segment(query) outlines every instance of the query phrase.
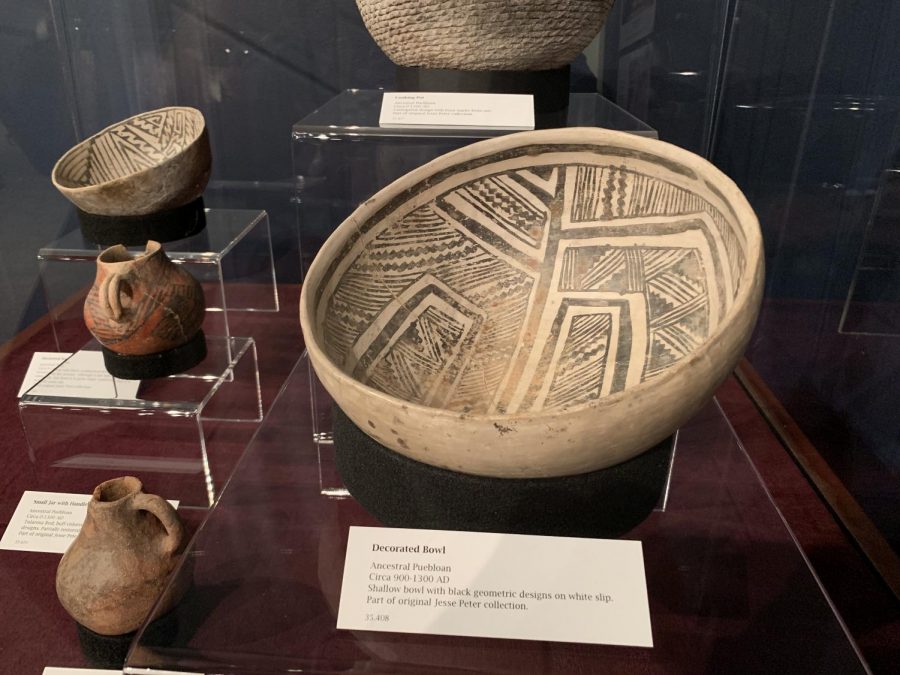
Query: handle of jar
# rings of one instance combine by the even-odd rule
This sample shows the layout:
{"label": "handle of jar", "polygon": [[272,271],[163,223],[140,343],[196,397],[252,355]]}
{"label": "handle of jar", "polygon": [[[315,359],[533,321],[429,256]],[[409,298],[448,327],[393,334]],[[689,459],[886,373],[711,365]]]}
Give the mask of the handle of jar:
{"label": "handle of jar", "polygon": [[120,297],[121,284],[128,281],[127,275],[119,272],[114,272],[106,276],[98,290],[98,297],[101,309],[105,315],[118,323],[122,322],[124,314],[124,309],[121,304]]}
{"label": "handle of jar", "polygon": [[133,505],[135,509],[147,511],[156,517],[162,524],[166,531],[166,536],[162,543],[163,552],[170,555],[176,553],[184,540],[184,528],[175,510],[168,502],[158,495],[140,493],[134,496]]}

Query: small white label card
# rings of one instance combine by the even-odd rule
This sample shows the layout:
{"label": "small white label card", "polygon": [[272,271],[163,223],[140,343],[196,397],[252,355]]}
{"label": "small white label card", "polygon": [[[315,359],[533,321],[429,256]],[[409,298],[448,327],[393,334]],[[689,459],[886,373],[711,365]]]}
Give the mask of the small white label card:
{"label": "small white label card", "polygon": [[[32,491],[25,491],[0,541],[0,549],[35,552],[64,553],[79,532],[84,522],[91,496],[82,494]],[[174,508],[178,507],[179,501],[169,500]]]}
{"label": "small white label card", "polygon": [[26,393],[31,395],[99,399],[136,399],[140,380],[124,380],[112,377],[104,367],[102,351],[80,351],[69,357],[69,353],[43,352],[35,352],[18,393],[19,399]]}
{"label": "small white label card", "polygon": [[652,647],[651,625],[641,542],[447,531],[350,527],[337,627],[348,629],[572,642]]}
{"label": "small white label card", "polygon": [[423,126],[441,129],[459,129],[473,127],[506,130],[529,130],[535,127],[533,95],[515,94],[459,93],[434,92],[384,92],[379,122],[381,127],[392,128]]}

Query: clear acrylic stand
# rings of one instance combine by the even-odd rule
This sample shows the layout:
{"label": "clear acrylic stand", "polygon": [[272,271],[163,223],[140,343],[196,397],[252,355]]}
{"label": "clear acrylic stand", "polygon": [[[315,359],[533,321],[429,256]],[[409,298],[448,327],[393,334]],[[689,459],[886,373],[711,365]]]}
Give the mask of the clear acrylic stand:
{"label": "clear acrylic stand", "polygon": [[[397,178],[441,155],[476,141],[513,132],[488,128],[440,129],[427,127],[383,128],[378,125],[384,91],[351,89],[344,91],[294,125],[292,133],[292,155],[297,185],[298,225],[302,268],[305,273],[313,255],[332,231],[361,203]],[[659,137],[655,130],[623,109],[598,94],[576,93],[570,95],[566,127],[602,127],[654,138]]]}
{"label": "clear acrylic stand", "polygon": [[310,400],[312,439],[318,457],[319,486],[321,494],[329,497],[342,498],[350,497],[350,493],[344,485],[336,467],[333,437],[333,424],[332,413],[333,401],[314,371],[311,362],[307,358],[308,377],[310,392]]}
{"label": "clear acrylic stand", "polygon": [[[380,127],[379,120],[384,90],[347,89],[295,124],[293,130],[294,140],[304,142],[318,138],[323,141],[340,138],[438,138],[483,139],[515,132],[486,127],[442,128],[421,126],[397,127]],[[658,139],[656,130],[603,96],[593,93],[570,93],[566,127],[578,127],[585,126],[615,129]]]}
{"label": "clear acrylic stand", "polygon": [[[192,237],[162,244],[166,253],[175,263],[188,265],[190,273],[201,282],[206,294],[207,314],[204,325],[205,334],[229,337],[228,312],[241,311],[277,312],[279,307],[269,218],[265,211],[222,209],[206,209],[206,229]],[[96,256],[104,247],[86,241],[80,231],[76,230],[42,247],[38,254],[40,276],[58,349],[65,352],[78,350],[89,337],[83,324],[82,305],[86,294],[94,281]],[[131,247],[138,252],[142,247]]]}
{"label": "clear acrylic stand", "polygon": [[[117,397],[121,383],[100,368],[85,374],[83,362],[70,356],[23,393],[19,401],[19,412],[40,489],[88,492],[103,480],[128,473],[157,474],[169,498],[181,500],[185,506],[211,506],[229,473],[220,460],[210,443],[214,426],[232,423],[258,423],[263,417],[255,340],[251,338],[207,337],[207,358],[195,368],[178,375],[141,382],[136,397]],[[77,353],[81,356],[101,349],[93,339]],[[218,433],[215,442],[227,443],[229,434]]]}
{"label": "clear acrylic stand", "polygon": [[900,199],[900,171],[894,169],[883,172],[868,220],[862,246],[840,319],[839,333],[876,336],[900,336],[900,240],[896,233],[896,215]]}

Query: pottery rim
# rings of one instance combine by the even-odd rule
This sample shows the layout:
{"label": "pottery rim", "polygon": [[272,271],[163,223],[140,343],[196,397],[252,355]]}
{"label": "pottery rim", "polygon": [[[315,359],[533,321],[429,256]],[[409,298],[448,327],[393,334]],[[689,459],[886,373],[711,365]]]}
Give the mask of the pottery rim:
{"label": "pottery rim", "polygon": [[125,477],[116,478],[105,481],[94,488],[92,495],[92,503],[96,505],[102,505],[106,506],[115,504],[122,501],[126,498],[142,491],[143,487],[142,483],[138,478],[131,476],[123,476]]}
{"label": "pottery rim", "polygon": [[98,262],[102,263],[106,266],[116,266],[148,258],[162,250],[161,243],[152,240],[146,242],[144,251],[133,256],[123,244],[117,244],[109,247],[101,252],[98,257]]}
{"label": "pottery rim", "polygon": [[[593,409],[599,411],[639,394],[686,375],[693,362],[707,357],[736,316],[755,299],[758,308],[763,272],[762,239],[757,217],[746,198],[736,184],[715,166],[698,155],[666,142],[608,129],[574,128],[521,132],[487,140],[453,151],[427,163],[388,185],[358,207],[328,238],[311,264],[301,290],[300,321],[307,349],[321,363],[328,364],[334,377],[345,387],[362,389],[368,396],[399,406],[440,417],[447,421],[463,419],[488,425],[512,420],[547,419]],[[320,327],[315,327],[315,292],[326,280],[325,275],[332,260],[336,260],[349,237],[358,230],[359,223],[365,222],[386,205],[390,197],[398,195],[431,175],[438,166],[443,169],[465,160],[484,157],[502,150],[540,143],[610,145],[638,150],[658,157],[669,158],[695,171],[697,175],[714,179],[724,201],[734,209],[738,221],[749,226],[742,227],[747,237],[745,265],[741,272],[751,280],[742,284],[737,295],[715,329],[692,353],[652,379],[588,402],[566,407],[509,414],[491,413],[471,413],[427,406],[390,395],[367,385],[344,372],[327,354],[320,345]],[[759,274],[758,284],[749,278]]]}
{"label": "pottery rim", "polygon": [[[64,194],[76,196],[92,191],[104,190],[129,183],[144,175],[148,175],[163,165],[176,159],[182,155],[200,139],[206,130],[206,124],[205,119],[201,111],[195,108],[186,106],[168,106],[139,113],[113,123],[72,147],[57,160],[51,172],[51,180],[53,185]],[[70,185],[60,181],[58,175],[59,168],[68,157],[85,145],[115,128],[145,115],[174,110],[184,111],[198,119],[200,124],[197,134],[183,145],[177,154],[158,163],[112,180],[98,183]]]}

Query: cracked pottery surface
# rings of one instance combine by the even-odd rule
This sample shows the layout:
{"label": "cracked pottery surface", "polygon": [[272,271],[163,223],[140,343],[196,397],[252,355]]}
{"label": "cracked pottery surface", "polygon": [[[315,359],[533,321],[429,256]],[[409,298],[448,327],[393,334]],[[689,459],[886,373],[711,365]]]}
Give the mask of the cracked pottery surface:
{"label": "cracked pottery surface", "polygon": [[569,64],[586,48],[601,29],[614,0],[356,0],[364,23],[378,45],[396,65],[412,67],[417,66],[436,69],[533,71],[554,69]]}
{"label": "cracked pottery surface", "polygon": [[81,210],[94,214],[112,216],[145,215],[182,206],[198,198],[208,183],[211,166],[211,151],[204,118],[200,111],[190,107],[168,107],[143,113],[112,125],[75,146],[62,156],[53,168],[51,176],[54,186]]}
{"label": "cracked pottery surface", "polygon": [[668,436],[701,407],[738,361],[755,323],[764,279],[760,228],[751,207],[733,182],[702,158],[667,143],[594,128],[525,132],[477,143],[434,160],[388,186],[357,209],[328,239],[310,269],[302,290],[300,314],[311,362],[334,400],[362,430],[387,447],[417,460],[457,471],[501,477],[565,476],[607,467],[633,457]]}
{"label": "cracked pottery surface", "polygon": [[195,336],[203,323],[205,311],[205,301],[201,285],[185,269],[172,263],[158,242],[149,241],[144,252],[133,256],[123,245],[113,246],[103,251],[98,258],[95,282],[88,294],[84,307],[84,319],[89,330],[102,345],[119,354],[128,355],[142,355],[158,353],[183,345]]}
{"label": "cracked pottery surface", "polygon": [[104,482],[94,489],[82,529],[60,561],[56,578],[57,594],[63,607],[78,623],[101,635],[122,635],[138,629],[159,598],[159,615],[164,614],[180,601],[190,583],[190,573],[179,574],[179,582],[166,589],[170,575],[178,563],[187,540],[181,520],[172,506],[159,496],[144,493],[139,479],[128,476]]}

